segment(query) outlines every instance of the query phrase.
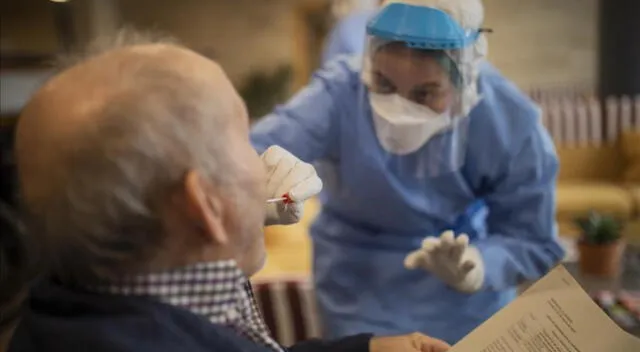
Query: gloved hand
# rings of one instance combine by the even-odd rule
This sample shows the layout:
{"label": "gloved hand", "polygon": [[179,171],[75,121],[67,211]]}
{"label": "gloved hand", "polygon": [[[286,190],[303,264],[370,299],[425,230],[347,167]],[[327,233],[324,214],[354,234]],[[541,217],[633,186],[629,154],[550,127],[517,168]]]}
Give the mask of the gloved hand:
{"label": "gloved hand", "polygon": [[303,162],[293,155],[284,149],[278,146],[271,146],[260,156],[266,168],[267,176],[267,192],[269,198],[279,198],[286,194],[292,202],[291,203],[283,202],[272,203],[267,205],[265,225],[284,225],[297,223],[302,218],[303,212],[303,202],[309,198],[319,193],[322,188],[322,182],[318,176],[314,167],[307,163]]}
{"label": "gloved hand", "polygon": [[483,285],[485,273],[484,268],[484,264],[478,249],[473,246],[469,245],[469,239],[466,234],[462,234],[455,238],[453,231],[444,231],[439,238],[429,237],[423,241],[422,248],[410,253],[405,259],[405,268],[412,269],[420,268],[429,272],[443,281],[450,286],[462,292],[471,293],[478,291]]}

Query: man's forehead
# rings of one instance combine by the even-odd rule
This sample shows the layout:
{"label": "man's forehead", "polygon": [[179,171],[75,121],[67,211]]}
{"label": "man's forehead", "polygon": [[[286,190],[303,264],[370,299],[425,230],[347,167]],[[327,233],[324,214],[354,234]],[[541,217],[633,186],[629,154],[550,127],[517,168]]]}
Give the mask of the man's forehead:
{"label": "man's forehead", "polygon": [[[143,120],[151,126],[173,129],[193,123],[214,126],[218,133],[241,114],[242,102],[226,75],[216,63],[189,50],[165,45],[135,46],[113,50],[84,61],[60,73],[39,90],[24,110],[18,122],[16,149],[22,187],[25,199],[46,199],[54,196],[69,178],[73,168],[61,166],[73,164],[82,155],[95,153],[89,150],[97,148],[95,155],[96,160],[105,157],[99,150],[115,140],[102,133],[103,122],[109,120],[108,126],[123,126],[130,124],[134,127]],[[129,139],[118,139],[118,143],[131,143]],[[176,124],[152,121],[168,121],[176,119]]]}
{"label": "man's forehead", "polygon": [[[212,94],[223,95],[233,92],[233,88],[221,69],[216,63],[189,50],[165,44],[153,44],[128,47],[112,50],[67,69],[53,78],[38,91],[24,111],[19,123],[23,127],[19,137],[26,139],[30,135],[37,139],[44,137],[55,139],[62,138],[59,134],[72,134],[86,122],[93,124],[91,120],[99,117],[99,112],[105,106],[111,104],[114,96],[125,94],[145,95],[144,89],[154,89],[143,81],[149,79],[161,82],[160,84],[179,92],[184,89],[216,92]],[[45,135],[36,137],[40,133]],[[136,74],[144,71],[142,75]]]}
{"label": "man's forehead", "polygon": [[112,93],[125,89],[132,91],[139,89],[144,89],[145,85],[133,77],[140,72],[144,72],[144,77],[158,79],[166,78],[169,85],[174,85],[178,90],[180,85],[188,85],[193,86],[202,85],[211,86],[221,84],[227,84],[228,80],[221,69],[216,63],[189,50],[166,44],[152,44],[127,47],[110,51],[81,63],[66,70],[49,81],[36,96],[33,103],[43,103],[54,104],[58,101],[73,100],[74,104],[70,106],[65,104],[65,109],[74,108],[70,113],[81,113],[90,111],[92,107],[96,107]]}

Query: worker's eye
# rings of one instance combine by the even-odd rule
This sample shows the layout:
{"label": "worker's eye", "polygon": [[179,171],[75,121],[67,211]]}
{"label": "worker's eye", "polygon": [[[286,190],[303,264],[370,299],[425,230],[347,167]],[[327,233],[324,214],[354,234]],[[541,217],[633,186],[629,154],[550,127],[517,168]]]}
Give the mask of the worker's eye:
{"label": "worker's eye", "polygon": [[411,90],[408,99],[418,104],[423,105],[429,105],[443,98],[445,91],[440,85],[436,84],[426,84],[428,85],[418,86]]}
{"label": "worker's eye", "polygon": [[375,92],[381,94],[391,94],[395,92],[396,92],[396,88],[394,84],[381,74],[377,72],[375,73],[374,74],[374,81],[373,83],[374,87],[373,87]]}
{"label": "worker's eye", "polygon": [[411,100],[418,104],[422,105],[426,104],[428,100],[432,95],[432,93],[427,89],[420,89],[412,91],[410,100]]}

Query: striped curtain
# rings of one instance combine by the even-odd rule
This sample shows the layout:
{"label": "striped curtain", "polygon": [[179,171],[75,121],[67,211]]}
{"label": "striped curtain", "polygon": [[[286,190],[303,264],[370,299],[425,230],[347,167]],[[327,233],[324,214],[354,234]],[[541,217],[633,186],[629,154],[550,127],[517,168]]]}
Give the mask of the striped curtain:
{"label": "striped curtain", "polygon": [[603,101],[590,94],[575,92],[564,92],[559,94],[542,91],[532,91],[531,96],[540,106],[543,112],[543,123],[550,133],[555,142],[564,146],[573,147],[592,145],[596,146],[613,143],[617,140],[621,132],[630,129],[640,129],[640,95],[632,97],[628,96],[614,97],[608,97]]}

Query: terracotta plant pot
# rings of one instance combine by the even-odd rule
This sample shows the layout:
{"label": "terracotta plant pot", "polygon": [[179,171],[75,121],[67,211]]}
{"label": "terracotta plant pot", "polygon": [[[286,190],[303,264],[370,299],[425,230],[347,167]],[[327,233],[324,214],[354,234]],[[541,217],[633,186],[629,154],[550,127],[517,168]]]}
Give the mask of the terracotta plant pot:
{"label": "terracotta plant pot", "polygon": [[619,240],[613,243],[602,245],[596,245],[584,243],[582,242],[578,244],[579,256],[579,266],[582,273],[599,277],[606,278],[616,277],[620,272],[620,267],[625,245],[624,242]]}

